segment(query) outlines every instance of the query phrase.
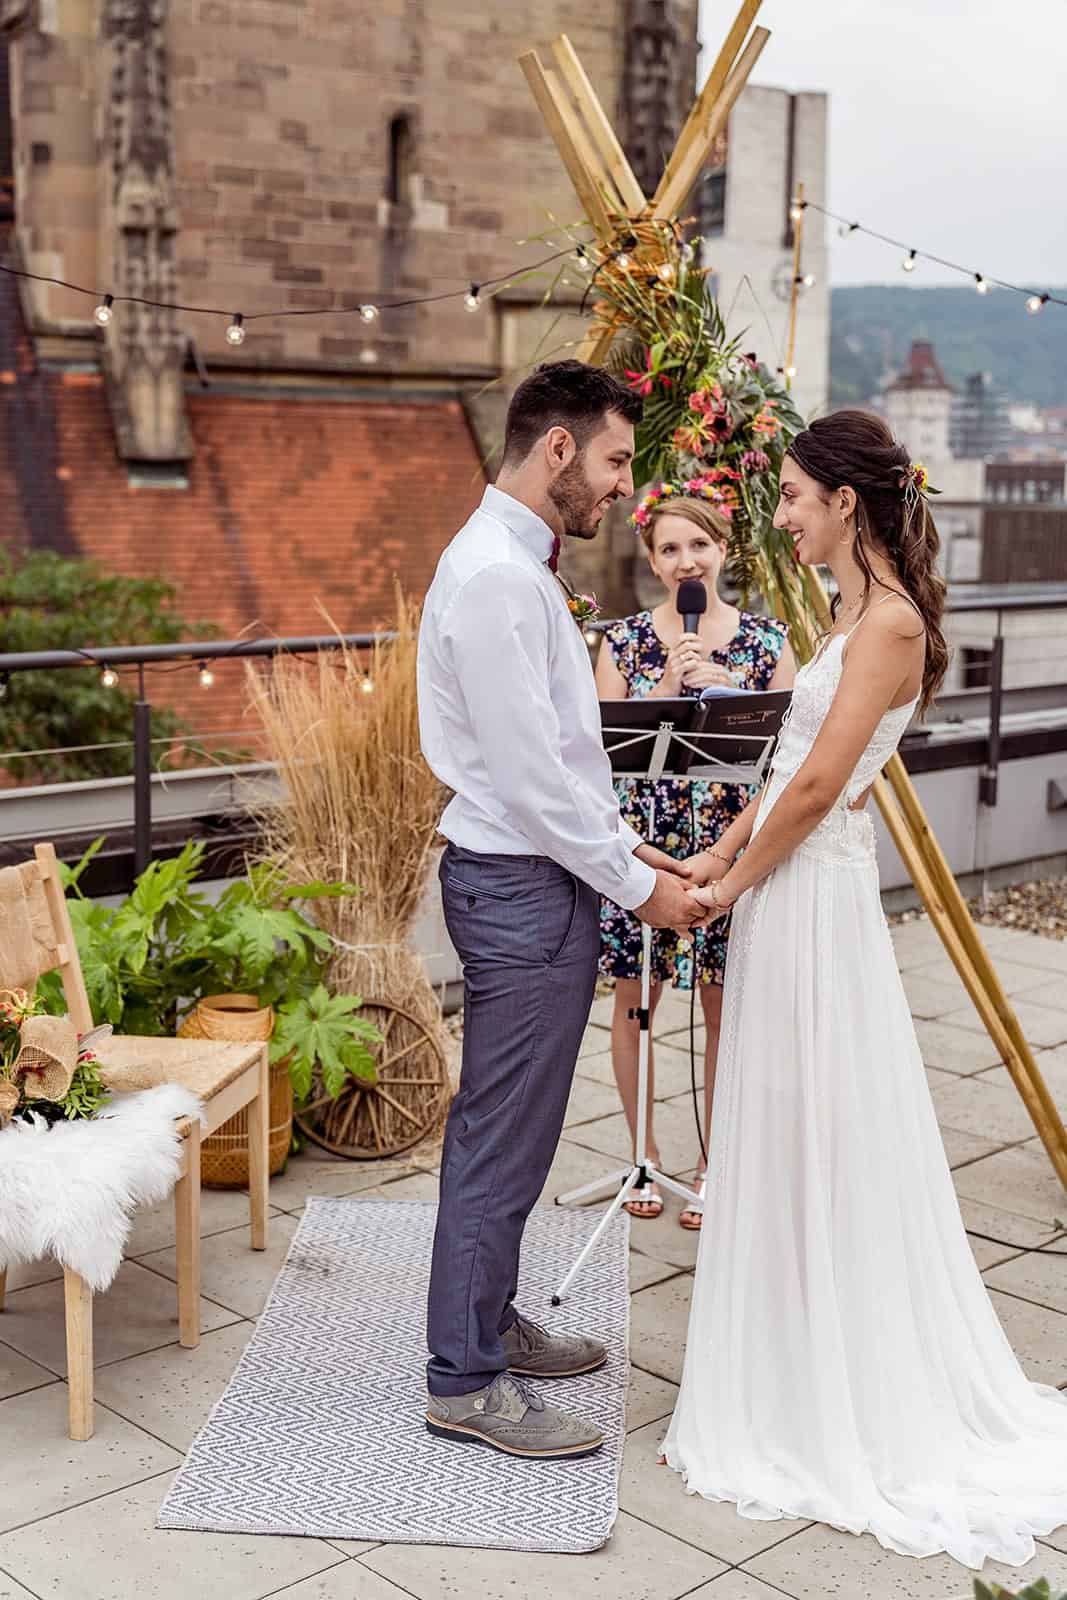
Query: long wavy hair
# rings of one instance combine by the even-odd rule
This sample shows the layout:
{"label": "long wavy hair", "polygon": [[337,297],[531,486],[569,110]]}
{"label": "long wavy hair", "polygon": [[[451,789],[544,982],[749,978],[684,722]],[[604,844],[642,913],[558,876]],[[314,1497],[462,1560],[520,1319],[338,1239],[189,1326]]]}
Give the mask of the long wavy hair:
{"label": "long wavy hair", "polygon": [[[928,709],[948,669],[948,650],[941,626],[946,588],[936,565],[941,542],[924,495],[915,490],[908,450],[896,441],[883,419],[861,410],[843,409],[817,419],[795,437],[787,450],[801,470],[829,491],[851,486],[857,497],[855,557],[865,577],[865,599],[876,579],[869,558],[875,546],[885,552],[903,589],[919,610],[926,632],[926,648],[920,704],[922,714]],[[836,596],[831,607],[835,616],[840,598]]]}

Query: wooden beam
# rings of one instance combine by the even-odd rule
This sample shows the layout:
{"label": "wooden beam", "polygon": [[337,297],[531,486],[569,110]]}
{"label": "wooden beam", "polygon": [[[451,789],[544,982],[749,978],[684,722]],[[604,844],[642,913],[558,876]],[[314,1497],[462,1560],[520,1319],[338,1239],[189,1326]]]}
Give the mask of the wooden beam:
{"label": "wooden beam", "polygon": [[670,220],[674,218],[693,186],[716,138],[727,122],[730,112],[770,37],[769,30],[757,26],[727,81],[717,101],[703,136],[694,140],[682,157],[675,172],[657,192],[654,212],[658,217]]}
{"label": "wooden beam", "polygon": [[762,0],[742,0],[742,4],[672,152],[656,191],[654,202],[658,210],[660,198],[694,142],[700,139],[706,147],[706,131],[718,99],[753,22],[762,4]]}
{"label": "wooden beam", "polygon": [[[646,198],[587,74],[567,35],[563,34],[553,42],[551,48],[559,73],[569,89],[588,128],[594,146],[598,152],[621,200],[621,208],[634,217],[645,208]],[[746,0],[746,4],[759,4],[762,0]]]}
{"label": "wooden beam", "polygon": [[800,272],[804,218],[804,186],[802,182],[797,182],[794,194],[789,197],[790,210],[796,204],[799,209],[799,216],[793,220],[794,244],[792,263],[792,276],[787,341],[784,365],[784,381],[787,392],[791,390],[795,351],[799,292],[801,276]]}
{"label": "wooden beam", "polygon": [[545,78],[563,125],[566,130],[586,177],[601,197],[608,215],[625,212],[626,208],[598,151],[594,149],[590,136],[576,109],[570,101],[565,86],[554,68],[545,68]]}
{"label": "wooden beam", "polygon": [[574,145],[550,83],[535,51],[528,51],[519,57],[519,62],[535,100],[553,138],[581,206],[598,236],[606,242],[613,237],[613,229],[605,203],[592,177],[587,171]]}

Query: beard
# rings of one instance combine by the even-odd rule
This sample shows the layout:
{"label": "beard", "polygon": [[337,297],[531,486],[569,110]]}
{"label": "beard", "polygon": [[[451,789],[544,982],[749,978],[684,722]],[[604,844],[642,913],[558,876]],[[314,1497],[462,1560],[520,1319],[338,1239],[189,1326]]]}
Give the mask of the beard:
{"label": "beard", "polygon": [[595,516],[599,501],[585,475],[581,456],[577,455],[562,471],[547,490],[548,497],[558,511],[564,527],[564,534],[588,540],[596,537],[599,519]]}

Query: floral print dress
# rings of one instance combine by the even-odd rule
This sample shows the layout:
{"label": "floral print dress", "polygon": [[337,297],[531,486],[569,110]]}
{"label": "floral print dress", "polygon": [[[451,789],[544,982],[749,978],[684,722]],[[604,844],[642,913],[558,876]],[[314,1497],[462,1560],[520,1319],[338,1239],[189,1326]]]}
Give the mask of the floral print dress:
{"label": "floral print dress", "polygon": [[[652,780],[625,778],[615,784],[622,814],[639,835],[671,856],[682,859],[712,845],[755,795],[757,789],[686,778]],[[695,951],[698,982],[723,985],[729,922],[727,917],[698,932],[692,945],[681,945],[673,929],[653,929],[651,981],[692,989]],[[723,648],[710,652],[708,659],[732,672],[743,689],[767,690],[788,636],[784,623],[741,611],[736,634]],[[668,651],[655,631],[651,611],[645,610],[606,629],[603,639],[627,685],[630,699],[647,696],[663,677]],[[641,921],[609,900],[602,899],[600,972],[608,978],[640,978],[642,948]],[[655,833],[648,832],[649,797],[655,793]],[[696,697],[700,690],[682,688],[683,697]]]}

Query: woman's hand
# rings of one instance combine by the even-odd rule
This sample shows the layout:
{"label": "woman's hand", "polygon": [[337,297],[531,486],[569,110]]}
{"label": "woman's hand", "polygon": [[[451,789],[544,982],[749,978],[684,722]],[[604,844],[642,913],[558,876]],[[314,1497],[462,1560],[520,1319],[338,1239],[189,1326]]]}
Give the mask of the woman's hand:
{"label": "woman's hand", "polygon": [[681,689],[688,673],[700,665],[704,658],[698,636],[692,633],[683,633],[677,642],[668,649],[666,663],[662,679],[665,693],[677,695]]}
{"label": "woman's hand", "polygon": [[726,915],[731,909],[734,902],[725,892],[720,889],[718,880],[714,880],[706,887],[691,888],[687,892],[689,897],[708,910],[708,921],[713,922]]}
{"label": "woman's hand", "polygon": [[704,689],[712,686],[738,689],[738,684],[735,675],[718,664],[708,661],[703,661],[686,672],[683,682],[685,687],[692,689]]}
{"label": "woman's hand", "polygon": [[702,850],[677,865],[677,869],[692,887],[703,887],[723,878],[730,869],[731,863],[711,854],[706,850]]}

